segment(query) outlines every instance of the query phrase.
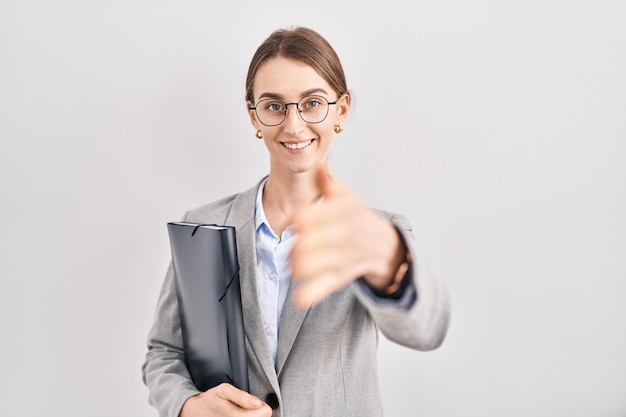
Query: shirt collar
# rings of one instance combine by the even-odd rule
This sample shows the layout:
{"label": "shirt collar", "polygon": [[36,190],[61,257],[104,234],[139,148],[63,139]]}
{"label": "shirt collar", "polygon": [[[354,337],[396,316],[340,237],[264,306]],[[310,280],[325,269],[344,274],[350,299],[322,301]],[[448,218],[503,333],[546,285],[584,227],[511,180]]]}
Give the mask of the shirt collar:
{"label": "shirt collar", "polygon": [[267,181],[267,177],[260,185],[258,189],[256,198],[255,203],[255,230],[258,232],[259,229],[264,223],[270,231],[271,229],[265,215],[262,202],[262,198],[265,185]]}
{"label": "shirt collar", "polygon": [[[260,229],[264,226],[264,231],[270,234],[275,237],[280,239],[275,233],[270,226],[265,214],[262,202],[262,199],[265,185],[267,181],[267,177],[260,185],[256,196],[255,207],[255,230],[258,234]],[[291,237],[294,233],[293,226],[289,225],[286,229],[283,236],[287,238]]]}

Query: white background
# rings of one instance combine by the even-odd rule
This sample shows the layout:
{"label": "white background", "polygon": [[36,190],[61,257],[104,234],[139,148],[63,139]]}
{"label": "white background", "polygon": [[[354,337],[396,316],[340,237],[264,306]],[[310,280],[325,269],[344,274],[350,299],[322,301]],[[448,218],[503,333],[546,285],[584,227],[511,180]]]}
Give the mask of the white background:
{"label": "white background", "polygon": [[379,366],[387,415],[431,417],[622,417],[626,415],[626,5],[624,1],[394,1],[278,2],[4,0],[0,2],[0,266],[0,416],[83,417],[156,416],[141,380],[145,341],[169,256],[166,222],[180,219],[185,210],[250,187],[267,171],[267,153],[254,135],[244,110],[244,80],[253,51],[275,28],[302,24],[316,29],[332,43],[342,58],[354,100],[352,112],[331,153],[331,167],[337,178],[357,189],[367,204],[407,214],[414,225],[422,257],[447,283],[453,299],[453,319],[448,338],[438,351],[421,353],[381,341]]}

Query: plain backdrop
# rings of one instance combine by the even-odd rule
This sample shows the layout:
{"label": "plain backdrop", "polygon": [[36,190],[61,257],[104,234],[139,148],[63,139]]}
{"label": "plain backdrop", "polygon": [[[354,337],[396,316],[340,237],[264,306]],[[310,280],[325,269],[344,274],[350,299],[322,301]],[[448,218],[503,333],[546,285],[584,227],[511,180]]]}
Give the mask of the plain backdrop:
{"label": "plain backdrop", "polygon": [[185,210],[250,187],[268,171],[267,154],[248,121],[244,101],[244,80],[253,51],[276,28],[302,24],[316,29],[330,41],[342,58],[354,104],[344,132],[335,139],[329,165],[337,178],[357,190],[368,205],[407,214],[414,226],[422,259],[449,285],[454,310],[448,338],[439,350],[423,354],[381,339],[379,368],[386,415],[430,417],[625,417],[626,405],[626,3],[622,1],[405,1],[230,2],[142,0],[0,0],[0,263],[0,416],[97,417],[156,417],[140,377],[147,333],[170,254],[166,222],[180,219]]}

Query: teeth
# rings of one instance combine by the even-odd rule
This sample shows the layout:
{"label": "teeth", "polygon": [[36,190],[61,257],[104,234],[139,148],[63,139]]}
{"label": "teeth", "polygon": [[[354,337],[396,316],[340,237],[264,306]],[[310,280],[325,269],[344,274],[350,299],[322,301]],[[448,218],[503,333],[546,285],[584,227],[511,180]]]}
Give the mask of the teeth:
{"label": "teeth", "polygon": [[290,143],[284,142],[283,145],[288,148],[291,149],[295,150],[298,149],[302,149],[309,146],[312,142],[312,140],[308,140],[304,142],[292,143]]}

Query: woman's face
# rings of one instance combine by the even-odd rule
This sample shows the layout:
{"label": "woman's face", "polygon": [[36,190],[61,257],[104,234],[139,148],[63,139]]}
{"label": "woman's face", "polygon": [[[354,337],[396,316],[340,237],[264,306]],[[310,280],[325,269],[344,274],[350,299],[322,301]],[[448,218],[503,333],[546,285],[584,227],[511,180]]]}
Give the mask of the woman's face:
{"label": "woman's face", "polygon": [[[285,103],[295,103],[307,96],[314,95],[326,98],[329,103],[338,100],[337,105],[328,105],[328,114],[322,122],[314,124],[305,122],[299,115],[295,105],[288,105],[286,119],[278,126],[267,126],[259,122],[255,111],[250,110],[249,115],[253,126],[262,132],[264,142],[270,154],[271,173],[299,173],[309,171],[321,164],[326,164],[328,150],[334,135],[334,127],[344,122],[349,106],[349,95],[344,95],[338,99],[337,94],[323,78],[311,67],[299,61],[282,58],[273,58],[264,63],[257,71],[254,81],[254,96],[256,103],[247,103],[248,106],[255,106],[259,101],[267,98],[278,99]],[[310,103],[314,106],[318,103]]]}

